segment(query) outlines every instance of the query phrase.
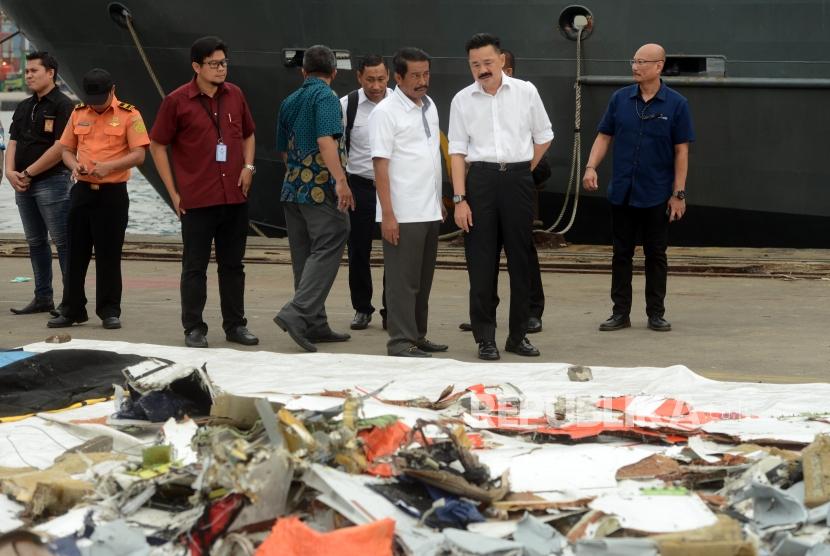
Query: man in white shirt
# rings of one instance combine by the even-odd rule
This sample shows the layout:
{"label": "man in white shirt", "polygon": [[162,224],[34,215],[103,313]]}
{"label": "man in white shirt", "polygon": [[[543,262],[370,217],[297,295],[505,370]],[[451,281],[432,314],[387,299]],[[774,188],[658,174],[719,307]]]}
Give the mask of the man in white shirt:
{"label": "man in white shirt", "polygon": [[495,343],[496,311],[494,288],[501,235],[508,262],[511,297],[508,336],[504,350],[524,356],[538,356],[539,352],[526,338],[529,310],[531,229],[533,217],[534,187],[532,172],[548,148],[553,138],[550,121],[537,90],[531,83],[511,78],[502,72],[505,60],[498,37],[480,32],[467,41],[468,62],[475,82],[455,95],[450,109],[449,141],[456,224],[466,232],[465,247],[470,285],[470,318],[479,358],[486,360],[499,360],[500,355]]}
{"label": "man in white shirt", "polygon": [[446,351],[448,346],[433,343],[427,339],[428,302],[434,273],[440,224],[444,216],[441,200],[441,164],[439,119],[434,102],[426,95],[429,86],[430,58],[422,49],[402,48],[395,56],[393,62],[397,86],[393,93],[379,103],[369,117],[369,127],[378,203],[376,220],[380,222],[383,241],[387,299],[387,315],[389,339],[386,349],[389,355],[408,357],[430,357],[432,352]]}
{"label": "man in white shirt", "polygon": [[[345,132],[346,152],[348,157],[347,178],[355,200],[356,209],[349,213],[351,226],[348,242],[349,284],[352,305],[355,312],[350,328],[354,330],[366,329],[375,310],[372,304],[373,288],[370,266],[371,247],[375,228],[376,200],[368,121],[369,116],[378,103],[393,92],[387,86],[389,74],[386,64],[381,56],[370,54],[358,61],[357,78],[360,88],[340,98]],[[386,319],[384,294],[384,307],[381,311],[382,319]]]}

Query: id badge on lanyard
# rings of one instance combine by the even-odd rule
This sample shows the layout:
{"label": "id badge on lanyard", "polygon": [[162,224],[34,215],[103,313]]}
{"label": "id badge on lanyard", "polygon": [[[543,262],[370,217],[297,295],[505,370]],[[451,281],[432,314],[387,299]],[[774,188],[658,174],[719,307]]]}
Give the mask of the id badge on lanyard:
{"label": "id badge on lanyard", "polygon": [[221,105],[221,96],[217,100],[217,109],[215,114],[213,114],[207,102],[204,98],[200,98],[201,103],[205,110],[209,118],[216,129],[218,137],[215,154],[215,161],[222,163],[227,162],[227,146],[223,141],[220,123]]}

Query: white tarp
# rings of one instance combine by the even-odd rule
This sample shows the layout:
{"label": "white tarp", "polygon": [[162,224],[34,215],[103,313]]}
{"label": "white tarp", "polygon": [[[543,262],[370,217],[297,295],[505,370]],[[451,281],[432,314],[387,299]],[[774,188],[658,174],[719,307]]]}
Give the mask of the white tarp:
{"label": "white tarp", "polygon": [[628,368],[592,367],[594,380],[587,382],[571,382],[567,375],[568,363],[470,363],[440,358],[414,359],[353,354],[284,354],[272,352],[250,352],[227,349],[201,349],[120,342],[74,340],[64,344],[33,343],[23,348],[29,351],[40,352],[55,349],[98,349],[162,358],[196,366],[207,363],[209,376],[220,389],[240,395],[307,394],[323,390],[352,389],[358,386],[370,391],[394,380],[383,392],[382,398],[405,399],[421,396],[434,400],[449,383],[461,388],[476,384],[515,384],[525,395],[530,409],[542,410],[559,396],[573,398],[643,394],[678,399],[689,403],[698,411],[727,412],[764,417],[777,417],[829,412],[830,384],[770,384],[714,381],[703,377],[680,365],[664,368],[642,367]]}
{"label": "white tarp", "polygon": [[[55,349],[97,349],[162,358],[198,367],[206,363],[209,376],[218,389],[238,395],[265,396],[295,408],[328,408],[343,400],[310,395],[326,390],[348,389],[369,392],[393,381],[380,395],[386,399],[437,398],[447,385],[454,384],[457,390],[476,384],[495,385],[509,382],[527,397],[523,412],[536,415],[553,406],[557,398],[596,400],[601,396],[642,395],[650,399],[669,398],[685,401],[697,411],[724,412],[763,417],[707,423],[705,429],[748,438],[771,437],[808,443],[816,432],[830,430],[830,425],[807,421],[802,415],[826,412],[830,391],[830,384],[791,384],[783,385],[719,382],[704,378],[681,366],[665,368],[592,368],[594,380],[587,382],[570,382],[566,363],[468,363],[445,359],[412,359],[351,354],[289,354],[239,351],[228,349],[200,349],[119,342],[75,340],[65,344],[34,343],[24,349],[39,352]],[[560,490],[564,481],[572,488],[605,488],[611,484],[616,469],[655,452],[653,447],[597,446],[583,444],[576,446],[541,446],[519,441],[500,450],[481,451],[482,459],[497,471],[510,467],[514,490]],[[113,404],[104,403],[65,412],[41,415],[20,422],[0,424],[0,466],[16,467],[27,466],[46,467],[61,452],[102,433],[114,437],[116,451],[138,450],[142,441],[92,421],[113,413]],[[431,410],[391,406],[369,398],[364,407],[367,416],[395,413],[411,425],[419,418],[434,418],[439,415]],[[557,473],[545,473],[545,468],[556,465]],[[782,416],[799,416],[784,421]],[[603,453],[614,449],[614,456]]]}

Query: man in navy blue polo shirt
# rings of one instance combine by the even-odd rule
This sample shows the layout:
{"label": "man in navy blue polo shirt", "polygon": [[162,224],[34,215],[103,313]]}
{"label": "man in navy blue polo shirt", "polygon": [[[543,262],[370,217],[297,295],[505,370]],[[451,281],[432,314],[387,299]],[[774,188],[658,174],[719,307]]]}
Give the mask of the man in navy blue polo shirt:
{"label": "man in navy blue polo shirt", "polygon": [[611,331],[630,327],[630,313],[632,298],[632,264],[637,232],[642,232],[646,276],[645,293],[649,328],[658,331],[671,331],[671,324],[663,318],[665,313],[664,300],[666,292],[668,224],[682,218],[686,209],[685,199],[689,144],[695,139],[687,100],[659,79],[665,62],[665,50],[657,44],[646,44],[637,50],[631,62],[633,76],[636,83],[618,90],[613,94],[598,128],[598,134],[590,153],[583,180],[584,188],[590,192],[598,189],[597,167],[613,142],[613,172],[608,194],[612,210],[613,255],[611,296],[613,303],[613,315],[599,326],[600,331]]}

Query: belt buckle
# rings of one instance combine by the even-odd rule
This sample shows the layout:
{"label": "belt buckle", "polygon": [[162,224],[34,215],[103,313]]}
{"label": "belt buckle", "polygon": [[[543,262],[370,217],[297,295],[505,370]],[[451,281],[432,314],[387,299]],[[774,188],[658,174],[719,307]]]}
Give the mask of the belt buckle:
{"label": "belt buckle", "polygon": [[507,170],[507,163],[505,162],[499,162],[499,171],[502,172],[506,172]]}
{"label": "belt buckle", "polygon": [[99,184],[91,183],[90,182],[89,186],[91,190],[96,191],[100,189],[100,188]]}

